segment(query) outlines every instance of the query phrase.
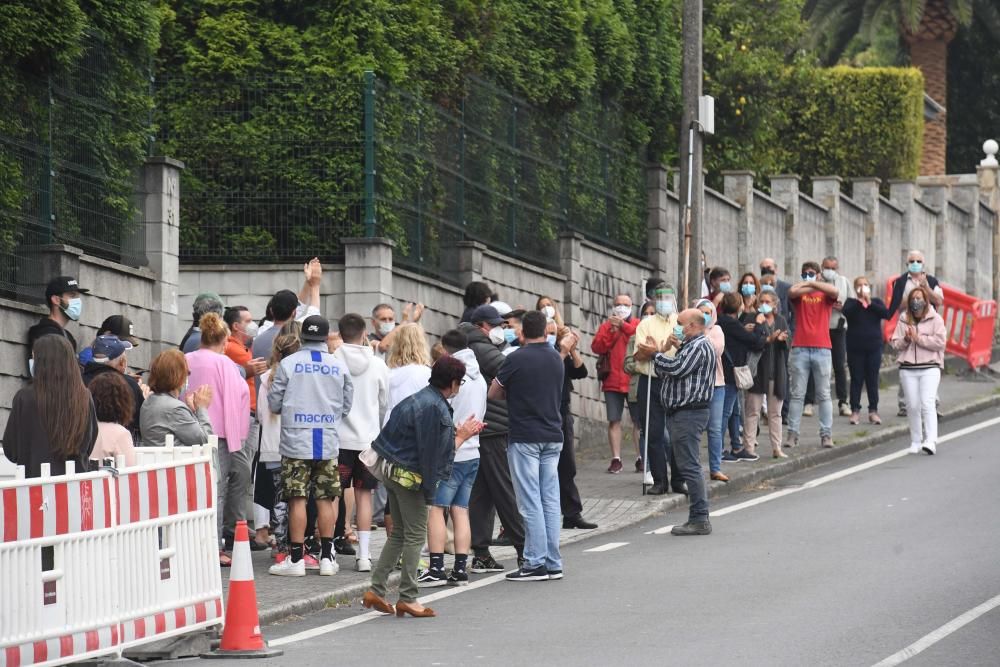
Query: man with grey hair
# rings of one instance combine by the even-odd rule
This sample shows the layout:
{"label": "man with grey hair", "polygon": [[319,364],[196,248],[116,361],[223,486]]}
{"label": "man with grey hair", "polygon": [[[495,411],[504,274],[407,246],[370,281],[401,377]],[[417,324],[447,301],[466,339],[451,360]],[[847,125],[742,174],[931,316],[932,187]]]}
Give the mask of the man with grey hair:
{"label": "man with grey hair", "polygon": [[[944,295],[939,281],[925,270],[925,257],[922,251],[914,249],[907,252],[906,271],[895,280],[888,308],[890,313],[895,314],[904,308],[910,292],[917,287],[922,287],[927,291],[930,304],[935,310],[939,311],[943,305]],[[897,394],[898,416],[906,416],[906,407],[901,384]],[[940,399],[935,399],[938,404]]]}
{"label": "man with grey hair", "polygon": [[187,353],[199,350],[201,333],[198,327],[198,323],[203,315],[213,312],[223,318],[225,306],[219,294],[209,292],[197,294],[192,306],[193,323],[184,336],[179,346],[182,352]]}

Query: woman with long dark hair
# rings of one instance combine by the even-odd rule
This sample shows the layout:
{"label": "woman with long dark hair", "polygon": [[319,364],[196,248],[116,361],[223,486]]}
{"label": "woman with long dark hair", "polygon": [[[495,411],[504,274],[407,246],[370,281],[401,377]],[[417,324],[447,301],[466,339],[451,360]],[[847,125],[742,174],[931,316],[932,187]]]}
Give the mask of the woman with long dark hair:
{"label": "woman with long dark hair", "polygon": [[83,383],[75,353],[69,342],[63,336],[45,335],[38,339],[33,345],[33,382],[19,391],[14,397],[3,440],[4,453],[13,463],[25,466],[27,477],[41,477],[41,465],[48,462],[52,476],[65,474],[67,461],[73,461],[77,472],[88,471],[88,462],[98,434],[98,427],[95,409],[90,393]]}

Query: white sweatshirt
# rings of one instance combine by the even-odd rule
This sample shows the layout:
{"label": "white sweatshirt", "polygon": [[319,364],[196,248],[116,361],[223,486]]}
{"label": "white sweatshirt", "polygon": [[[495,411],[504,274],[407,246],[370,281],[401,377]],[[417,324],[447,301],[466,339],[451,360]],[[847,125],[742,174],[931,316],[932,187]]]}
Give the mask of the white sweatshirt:
{"label": "white sweatshirt", "polygon": [[392,409],[406,398],[427,386],[431,373],[430,367],[417,364],[412,364],[389,369],[389,407],[383,419],[383,426],[388,420]]}
{"label": "white sweatshirt", "polygon": [[[453,356],[463,362],[466,367],[465,383],[461,387],[458,393],[451,402],[456,426],[472,416],[481,421],[484,417],[486,411],[487,393],[488,388],[482,375],[474,353],[471,349],[464,349],[456,352]],[[464,442],[455,454],[455,463],[479,458],[479,435],[477,434]]]}
{"label": "white sweatshirt", "polygon": [[369,345],[357,345],[344,343],[333,354],[347,366],[353,383],[354,393],[351,411],[339,424],[338,429],[341,449],[361,451],[367,448],[377,437],[384,419],[388,411],[389,399],[389,370],[382,359],[377,357]]}

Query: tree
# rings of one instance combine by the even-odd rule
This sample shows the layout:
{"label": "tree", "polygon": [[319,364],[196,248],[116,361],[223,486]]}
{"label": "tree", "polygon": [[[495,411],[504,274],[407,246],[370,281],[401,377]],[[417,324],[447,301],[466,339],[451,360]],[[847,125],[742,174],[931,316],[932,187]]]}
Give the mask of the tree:
{"label": "tree", "polygon": [[[947,101],[947,65],[948,47],[960,25],[969,25],[974,14],[1000,23],[996,0],[807,0],[802,13],[813,25],[813,45],[818,47],[827,65],[839,59],[853,38],[859,34],[868,39],[887,17],[894,18],[911,63],[923,71],[925,82],[925,94],[944,107]],[[942,114],[925,124],[924,150],[921,161],[921,174],[939,174],[945,172],[945,152],[947,144],[946,120]]]}

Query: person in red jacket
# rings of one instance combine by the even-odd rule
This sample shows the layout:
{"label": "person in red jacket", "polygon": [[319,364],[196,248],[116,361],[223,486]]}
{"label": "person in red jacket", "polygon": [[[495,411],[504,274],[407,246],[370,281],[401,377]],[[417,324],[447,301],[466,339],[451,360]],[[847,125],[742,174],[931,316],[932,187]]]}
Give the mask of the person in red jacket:
{"label": "person in red jacket", "polygon": [[632,300],[628,294],[620,294],[615,297],[611,313],[608,318],[599,328],[592,341],[591,348],[593,353],[606,356],[606,361],[598,371],[605,398],[609,441],[612,457],[607,473],[618,474],[623,468],[621,458],[622,428],[621,422],[629,389],[629,377],[624,368],[626,349],[630,337],[634,335],[639,322],[638,318],[632,317]]}

